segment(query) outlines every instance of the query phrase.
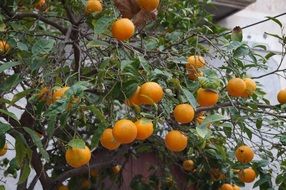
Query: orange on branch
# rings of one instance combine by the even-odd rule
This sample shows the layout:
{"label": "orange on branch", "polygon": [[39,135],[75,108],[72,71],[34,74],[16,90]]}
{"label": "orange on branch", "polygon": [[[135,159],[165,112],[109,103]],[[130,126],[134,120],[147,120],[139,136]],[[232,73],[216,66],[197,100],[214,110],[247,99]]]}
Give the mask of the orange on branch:
{"label": "orange on branch", "polygon": [[185,171],[189,171],[187,172],[193,171],[194,167],[194,163],[193,160],[184,160],[183,163],[183,168]]}
{"label": "orange on branch", "polygon": [[250,183],[254,181],[256,177],[256,172],[251,168],[247,168],[242,170],[241,170],[238,175],[239,178],[241,182],[248,183]]}
{"label": "orange on branch", "polygon": [[208,89],[199,88],[197,91],[197,95],[196,99],[199,105],[204,107],[208,106],[212,106],[216,104],[218,101],[219,97],[218,93],[212,90]]}
{"label": "orange on branch", "polygon": [[141,103],[139,99],[139,95],[140,89],[142,87],[138,86],[136,90],[132,95],[132,96],[125,101],[126,104],[130,106],[139,105],[141,105]]}
{"label": "orange on branch", "polygon": [[118,120],[114,125],[112,132],[115,139],[115,140],[121,144],[127,144],[132,142],[136,139],[137,135],[137,128],[135,124],[130,120],[124,119],[120,119],[122,120]]}
{"label": "orange on branch", "polygon": [[3,40],[0,40],[0,54],[2,54],[6,53],[10,50],[10,46],[7,41]]}
{"label": "orange on branch", "polygon": [[158,83],[154,82],[145,82],[141,87],[139,93],[139,100],[142,104],[151,105],[152,105],[161,101],[164,95],[163,89]]}
{"label": "orange on branch", "polygon": [[131,38],[135,31],[135,27],[133,23],[130,19],[126,18],[123,18],[119,19],[112,24],[112,36],[118,40],[122,41],[127,40],[130,38]]}
{"label": "orange on branch", "polygon": [[89,14],[92,13],[99,13],[101,12],[103,8],[102,7],[102,3],[98,0],[88,0],[86,6],[85,11],[87,11],[85,12]]}
{"label": "orange on branch", "polygon": [[150,12],[156,9],[157,9],[158,5],[159,7],[160,0],[137,0],[137,2],[140,8],[146,11]]}
{"label": "orange on branch", "polygon": [[46,2],[45,0],[40,0],[35,4],[34,5],[35,9],[39,10],[43,7]]}
{"label": "orange on branch", "polygon": [[136,121],[135,124],[137,128],[137,134],[136,139],[139,140],[144,140],[150,137],[153,133],[154,129],[153,130],[153,125],[152,121],[144,118],[141,119]]}
{"label": "orange on branch", "polygon": [[245,81],[240,78],[233,78],[229,80],[226,88],[228,92],[229,95],[235,97],[239,97],[243,96],[244,92],[245,94],[246,89],[246,85]]}
{"label": "orange on branch", "polygon": [[246,85],[246,88],[242,95],[242,97],[248,97],[252,95],[256,89],[256,85],[255,81],[250,78],[245,78],[243,79]]}
{"label": "orange on branch", "polygon": [[226,183],[222,185],[219,189],[220,190],[233,190],[233,186],[230,184]]}
{"label": "orange on branch", "polygon": [[286,88],[281,90],[280,90],[277,95],[277,99],[280,104],[285,104],[286,102]]}
{"label": "orange on branch", "polygon": [[120,143],[116,141],[113,135],[112,129],[110,128],[108,128],[104,130],[100,138],[100,142],[103,147],[109,150],[113,150],[117,149],[120,145]]}
{"label": "orange on branch", "polygon": [[68,86],[60,88],[59,88],[54,91],[53,94],[53,102],[55,102],[63,97],[66,92],[70,87],[66,87]]}
{"label": "orange on branch", "polygon": [[254,157],[254,153],[252,149],[248,146],[247,145],[243,145],[243,146],[238,147],[235,152],[235,155],[238,161],[245,164],[251,162]]}
{"label": "orange on branch", "polygon": [[117,174],[121,172],[122,166],[121,165],[117,165],[113,167],[112,170],[114,174]]}
{"label": "orange on branch", "polygon": [[177,130],[173,130],[169,132],[168,132],[166,136],[165,137],[165,144],[168,150],[175,152],[180,152],[184,150],[187,146],[188,140],[187,136],[186,136],[181,132]]}
{"label": "orange on branch", "polygon": [[205,66],[205,61],[203,57],[201,56],[195,55],[191,55],[193,56],[189,56],[187,60],[186,69],[187,71],[203,67]]}
{"label": "orange on branch", "polygon": [[66,151],[65,156],[66,161],[70,166],[74,168],[78,168],[88,163],[89,162],[91,157],[91,152],[90,150],[86,145],[85,148],[70,148]]}
{"label": "orange on branch", "polygon": [[185,124],[186,123],[188,123],[192,121],[194,117],[195,113],[193,107],[189,104],[180,104],[176,106],[173,112],[175,119],[177,122]]}
{"label": "orange on branch", "polygon": [[6,142],[4,146],[1,150],[0,148],[0,156],[4,156],[7,152],[8,148],[8,146]]}

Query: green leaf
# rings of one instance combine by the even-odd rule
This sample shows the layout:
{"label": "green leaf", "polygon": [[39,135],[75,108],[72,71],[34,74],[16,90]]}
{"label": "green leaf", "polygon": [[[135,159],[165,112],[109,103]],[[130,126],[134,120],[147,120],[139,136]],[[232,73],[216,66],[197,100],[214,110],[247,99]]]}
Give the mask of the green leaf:
{"label": "green leaf", "polygon": [[1,73],[6,70],[10,68],[15,66],[20,65],[20,62],[9,62],[2,64],[0,67],[0,73]]}
{"label": "green leaf", "polygon": [[20,74],[16,74],[9,76],[7,79],[2,82],[0,82],[0,93],[1,91],[4,92],[8,91],[10,90],[18,85],[22,80],[20,77]]}
{"label": "green leaf", "polygon": [[96,107],[95,105],[92,105],[88,107],[91,111],[96,117],[98,120],[99,118],[100,123],[105,127],[103,128],[107,128],[109,124],[108,124],[107,120],[106,120],[104,115],[101,110]]}
{"label": "green leaf", "polygon": [[18,119],[15,114],[5,110],[1,109],[0,108],[0,113],[2,113],[15,120],[15,121],[19,122]]}
{"label": "green leaf", "polygon": [[24,129],[31,137],[35,145],[36,145],[44,159],[45,159],[48,163],[50,159],[48,154],[46,150],[44,148],[42,143],[40,139],[35,131],[29,128],[25,127],[24,128]]}
{"label": "green leaf", "polygon": [[96,19],[92,21],[92,24],[94,28],[94,33],[97,34],[101,34],[107,31],[109,27],[114,20],[114,17],[109,16],[105,16],[103,17],[102,17],[96,20]]}
{"label": "green leaf", "polygon": [[15,94],[12,100],[9,104],[12,105],[21,99],[25,97],[30,94],[33,90],[34,89],[29,89],[25,90],[19,93]]}
{"label": "green leaf", "polygon": [[84,140],[78,138],[74,138],[76,139],[71,139],[73,140],[69,141],[68,146],[74,148],[80,148],[81,149],[85,148],[85,144]]}
{"label": "green leaf", "polygon": [[256,121],[256,127],[257,129],[261,129],[262,125],[262,119],[260,118],[259,117]]}
{"label": "green leaf", "polygon": [[47,134],[49,139],[51,138],[54,133],[55,128],[57,119],[57,115],[56,114],[52,114],[48,117],[48,121]]}
{"label": "green leaf", "polygon": [[199,136],[203,138],[206,138],[210,136],[211,132],[209,128],[208,129],[207,125],[200,125],[196,127],[196,130]]}
{"label": "green leaf", "polygon": [[277,19],[273,17],[267,16],[266,18],[270,19],[271,20],[280,26],[281,29],[283,26],[283,24]]}
{"label": "green leaf", "polygon": [[222,115],[218,114],[212,114],[214,115],[210,115],[205,118],[199,127],[202,126],[206,125],[219,121],[226,119],[226,117]]}
{"label": "green leaf", "polygon": [[197,103],[195,98],[191,92],[187,89],[182,87],[182,90],[184,95],[188,101],[192,106],[193,108],[197,107]]}
{"label": "green leaf", "polygon": [[24,164],[21,170],[21,176],[20,174],[19,180],[17,184],[21,184],[26,181],[29,176],[29,175],[31,171],[31,169],[28,163]]}
{"label": "green leaf", "polygon": [[11,125],[3,123],[0,121],[0,136],[3,135],[7,134],[5,133],[7,132],[12,128]]}
{"label": "green leaf", "polygon": [[5,189],[4,185],[0,185],[0,190],[5,190]]}
{"label": "green leaf", "polygon": [[91,147],[93,148],[97,147],[100,139],[101,135],[106,127],[103,125],[99,125],[94,132],[94,133],[91,140]]}
{"label": "green leaf", "polygon": [[4,146],[6,142],[6,136],[5,135],[1,135],[0,138],[0,148],[1,150]]}
{"label": "green leaf", "polygon": [[47,54],[53,49],[55,42],[55,40],[49,39],[39,39],[41,40],[37,40],[35,44],[33,45],[32,49],[32,53],[35,55],[40,55]]}
{"label": "green leaf", "polygon": [[16,160],[18,164],[18,165],[22,166],[24,159],[27,158],[30,160],[32,155],[32,151],[28,146],[26,141],[23,135],[24,134],[17,133],[16,137],[15,138],[15,144],[16,156]]}

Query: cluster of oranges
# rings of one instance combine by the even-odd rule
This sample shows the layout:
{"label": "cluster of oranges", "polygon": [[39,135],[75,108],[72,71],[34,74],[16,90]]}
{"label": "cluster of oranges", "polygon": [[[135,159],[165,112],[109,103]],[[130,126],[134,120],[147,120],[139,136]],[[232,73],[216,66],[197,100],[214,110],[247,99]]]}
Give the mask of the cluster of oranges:
{"label": "cluster of oranges", "polygon": [[255,81],[249,78],[243,78],[245,79],[237,78],[231,78],[233,79],[229,80],[226,88],[228,92],[229,96],[236,97],[242,97],[246,98],[252,95],[256,89],[256,85]]}
{"label": "cluster of oranges", "polygon": [[[247,164],[249,163],[253,160],[254,156],[254,152],[253,151],[250,147],[246,145],[242,145],[237,148],[235,152],[235,155],[238,161],[243,164]],[[244,183],[250,183],[254,181],[256,177],[256,172],[250,167],[248,168],[247,168],[240,170],[237,171],[239,180]],[[220,190],[238,190],[240,189],[237,185],[225,183],[220,188]]]}

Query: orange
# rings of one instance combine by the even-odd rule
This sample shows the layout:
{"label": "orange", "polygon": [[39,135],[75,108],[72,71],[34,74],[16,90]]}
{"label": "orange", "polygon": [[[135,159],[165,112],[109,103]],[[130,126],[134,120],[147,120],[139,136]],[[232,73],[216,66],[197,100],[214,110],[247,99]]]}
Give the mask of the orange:
{"label": "orange", "polygon": [[68,186],[64,185],[60,185],[58,188],[58,190],[69,190]]}
{"label": "orange", "polygon": [[191,55],[193,56],[189,56],[187,60],[186,69],[188,71],[198,68],[204,67],[205,65],[205,61],[203,57],[201,56],[195,55]]}
{"label": "orange", "polygon": [[173,112],[175,119],[177,122],[185,124],[186,123],[188,123],[192,121],[194,117],[195,113],[193,107],[189,104],[180,104],[176,106]]}
{"label": "orange", "polygon": [[121,165],[117,165],[113,167],[112,170],[114,174],[117,174],[121,172],[122,166]]}
{"label": "orange", "polygon": [[83,179],[83,180],[81,185],[82,189],[86,190],[84,189],[89,189],[91,185],[91,184],[90,180],[86,179]]}
{"label": "orange", "polygon": [[236,185],[233,185],[233,190],[240,190],[240,187]]}
{"label": "orange", "polygon": [[277,99],[280,104],[285,104],[286,102],[286,88],[281,90],[280,90],[277,95]]}
{"label": "orange", "polygon": [[137,128],[135,124],[131,121],[126,119],[121,119],[116,122],[113,128],[112,132],[115,139],[115,140],[121,144],[127,144],[132,142],[136,139],[137,135]]}
{"label": "orange", "polygon": [[248,183],[250,183],[254,181],[256,177],[256,172],[251,168],[247,168],[242,170],[241,170],[238,175],[239,178],[241,182]]}
{"label": "orange", "polygon": [[254,152],[253,151],[250,147],[246,145],[241,145],[243,146],[238,147],[235,152],[235,155],[238,161],[245,164],[251,162],[254,156]]}
{"label": "orange", "polygon": [[10,45],[4,40],[0,40],[0,54],[2,54],[7,53],[10,49]]}
{"label": "orange", "polygon": [[233,78],[229,80],[226,88],[228,92],[229,95],[235,97],[239,97],[243,96],[243,95],[246,90],[246,84],[243,79],[237,78]]}
{"label": "orange", "polygon": [[157,103],[163,99],[164,93],[162,88],[158,83],[154,82],[145,82],[141,87],[139,93],[139,99],[142,104],[153,105],[155,103]]}
{"label": "orange", "polygon": [[157,9],[158,5],[159,7],[160,0],[137,0],[137,2],[140,8],[146,11],[150,12],[156,9]]}
{"label": "orange", "polygon": [[166,136],[165,137],[165,144],[168,150],[175,152],[179,152],[184,150],[187,146],[187,142],[188,140],[187,136],[186,136],[181,132],[177,130],[173,130],[169,132],[168,132]]}
{"label": "orange", "polygon": [[133,105],[139,105],[141,104],[139,98],[140,86],[138,86],[136,90],[132,95],[130,98],[125,101],[127,105],[131,106],[131,105],[135,106]]}
{"label": "orange", "polygon": [[66,151],[65,156],[66,161],[70,166],[74,168],[78,168],[88,163],[89,162],[91,157],[91,152],[90,150],[86,145],[85,148],[70,148]]}
{"label": "orange", "polygon": [[139,140],[144,140],[150,137],[153,133],[154,129],[153,130],[153,125],[152,121],[144,118],[141,119],[136,121],[135,124],[137,128],[137,134],[136,139]]}
{"label": "orange", "polygon": [[211,106],[215,105],[218,101],[219,97],[218,93],[212,90],[208,89],[199,88],[197,91],[197,97],[196,99],[199,105],[202,106]]}
{"label": "orange", "polygon": [[130,38],[131,38],[135,31],[135,27],[133,23],[130,19],[126,18],[123,18],[119,19],[112,24],[112,33],[113,37],[120,41],[127,40]]}
{"label": "orange", "polygon": [[249,78],[245,78],[243,79],[246,85],[246,88],[242,95],[242,97],[248,97],[252,95],[256,89],[256,85],[255,81]]}
{"label": "orange", "polygon": [[91,176],[95,178],[97,175],[97,170],[95,169],[91,169],[90,174]]}
{"label": "orange", "polygon": [[199,71],[194,71],[196,72],[188,72],[188,76],[190,80],[194,80],[193,81],[198,79],[198,77],[203,77],[204,76],[203,72]]}
{"label": "orange", "polygon": [[226,184],[224,184],[218,189],[221,190],[233,190],[233,186],[230,184],[224,183]]}
{"label": "orange", "polygon": [[112,133],[112,129],[110,128],[108,128],[104,130],[101,136],[100,141],[101,145],[105,148],[109,150],[113,150],[117,149],[120,145],[121,144],[117,142],[114,137]]}
{"label": "orange", "polygon": [[1,150],[0,148],[0,156],[2,156],[6,154],[8,149],[8,146],[6,142],[4,146]]}
{"label": "orange", "polygon": [[66,92],[70,87],[66,87],[68,86],[60,88],[59,88],[54,91],[53,96],[53,102],[55,102],[63,97]]}
{"label": "orange", "polygon": [[102,5],[100,1],[98,0],[88,0],[86,6],[85,10],[87,14],[88,13],[97,13],[101,12],[103,8],[102,9]]}
{"label": "orange", "polygon": [[39,9],[37,10],[41,9],[41,7],[45,4],[45,0],[40,0],[34,5],[35,9]]}
{"label": "orange", "polygon": [[185,171],[189,171],[188,172],[193,170],[194,168],[194,164],[193,160],[185,160],[183,163],[183,168]]}

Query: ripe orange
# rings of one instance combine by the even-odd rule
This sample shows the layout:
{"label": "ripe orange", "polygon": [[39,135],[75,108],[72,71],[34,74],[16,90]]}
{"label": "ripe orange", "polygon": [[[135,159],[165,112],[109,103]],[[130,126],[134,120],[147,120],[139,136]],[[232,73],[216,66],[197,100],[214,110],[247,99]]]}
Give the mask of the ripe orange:
{"label": "ripe orange", "polygon": [[256,172],[251,168],[247,168],[242,170],[241,170],[238,175],[239,178],[241,182],[248,183],[250,183],[254,181],[256,177]]}
{"label": "ripe orange", "polygon": [[238,161],[245,164],[251,162],[254,156],[254,152],[253,151],[250,147],[246,145],[241,145],[243,146],[238,147],[235,152],[235,155]]}
{"label": "ripe orange", "polygon": [[10,49],[10,45],[4,40],[0,40],[0,54],[2,54],[7,53]]}
{"label": "ripe orange", "polygon": [[85,189],[89,189],[91,186],[91,184],[90,180],[86,179],[83,179],[81,186],[81,188],[85,190]]}
{"label": "ripe orange", "polygon": [[219,189],[220,190],[233,190],[233,186],[230,184],[226,183],[222,185]]}
{"label": "ripe orange", "polygon": [[98,0],[88,0],[86,6],[85,11],[87,11],[85,12],[89,14],[92,13],[100,13],[102,10],[103,9],[102,6],[101,2]]}
{"label": "ripe orange", "polygon": [[153,105],[155,103],[157,103],[163,99],[164,93],[162,88],[158,83],[154,82],[145,82],[141,87],[139,93],[139,100],[142,104]]}
{"label": "ripe orange", "polygon": [[188,123],[192,121],[194,117],[195,112],[194,111],[193,107],[189,104],[180,104],[176,106],[173,112],[174,116],[176,121],[180,123]]}
{"label": "ripe orange", "polygon": [[130,98],[125,101],[127,105],[132,106],[136,105],[140,105],[141,103],[139,99],[140,86],[138,86],[136,90]]}
{"label": "ripe orange", "polygon": [[248,97],[252,95],[256,89],[256,85],[255,81],[250,78],[245,78],[243,79],[246,85],[246,90],[243,92],[242,97]]}
{"label": "ripe orange", "polygon": [[101,136],[100,141],[101,145],[105,148],[109,150],[113,150],[117,149],[120,145],[120,143],[118,143],[115,139],[113,135],[112,130],[111,128],[108,128],[104,130]]}
{"label": "ripe orange", "polygon": [[280,90],[277,95],[277,99],[280,104],[285,104],[286,102],[286,88],[281,90]]}
{"label": "ripe orange", "polygon": [[201,56],[195,55],[191,55],[193,56],[189,56],[187,61],[188,63],[186,65],[186,69],[187,71],[192,70],[198,68],[204,67],[205,65],[205,61],[203,57]]}
{"label": "ripe orange", "polygon": [[218,101],[219,97],[218,93],[212,90],[208,89],[199,88],[197,91],[197,97],[196,99],[199,105],[202,106],[211,106],[215,105]]}
{"label": "ripe orange", "polygon": [[179,152],[184,150],[187,146],[187,142],[188,140],[187,136],[186,136],[181,132],[177,130],[173,130],[169,132],[168,132],[165,138],[165,144],[168,150],[175,152]]}
{"label": "ripe orange", "polygon": [[7,152],[8,148],[8,146],[6,142],[4,146],[1,150],[0,148],[0,156],[4,156]]}
{"label": "ripe orange", "polygon": [[240,190],[240,187],[236,185],[233,184],[233,190]]}
{"label": "ripe orange", "polygon": [[227,88],[226,86],[229,95],[235,97],[239,97],[243,96],[243,95],[246,90],[246,85],[245,81],[239,78],[233,78],[228,81]]}
{"label": "ripe orange", "polygon": [[121,172],[122,166],[121,165],[117,165],[113,167],[112,170],[114,174],[117,174]]}
{"label": "ripe orange", "polygon": [[193,170],[194,168],[194,164],[193,160],[184,160],[183,164],[183,168],[184,170],[189,172]]}
{"label": "ripe orange", "polygon": [[85,148],[70,148],[66,151],[65,156],[66,161],[71,167],[78,168],[88,163],[91,157],[91,152],[90,150],[86,145]]}
{"label": "ripe orange", "polygon": [[121,144],[127,144],[132,142],[136,139],[137,135],[137,128],[135,124],[131,121],[126,119],[121,119],[116,122],[113,128],[112,132],[115,139],[115,140]]}
{"label": "ripe orange", "polygon": [[114,22],[112,26],[112,34],[114,38],[121,41],[129,39],[133,35],[135,31],[135,27],[133,23],[130,19],[126,18],[121,18]]}
{"label": "ripe orange", "polygon": [[97,170],[95,169],[91,169],[90,174],[91,176],[95,178],[97,175]]}
{"label": "ripe orange", "polygon": [[66,86],[66,87],[59,88],[54,91],[53,94],[53,102],[55,102],[63,97],[66,92],[70,87]]}
{"label": "ripe orange", "polygon": [[58,188],[58,190],[69,190],[68,186],[64,185],[60,185]]}
{"label": "ripe orange", "polygon": [[45,4],[45,0],[40,0],[34,5],[35,9],[36,9],[40,10],[43,5]]}
{"label": "ripe orange", "polygon": [[146,11],[150,12],[154,10],[159,6],[160,0],[137,0],[137,2],[140,8]]}
{"label": "ripe orange", "polygon": [[135,124],[137,128],[137,135],[136,139],[139,140],[144,140],[150,137],[153,133],[154,129],[153,130],[153,125],[152,121],[144,118],[141,119],[136,121]]}

